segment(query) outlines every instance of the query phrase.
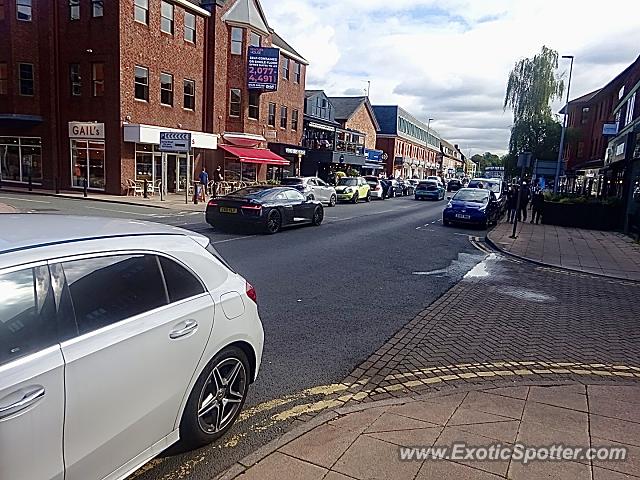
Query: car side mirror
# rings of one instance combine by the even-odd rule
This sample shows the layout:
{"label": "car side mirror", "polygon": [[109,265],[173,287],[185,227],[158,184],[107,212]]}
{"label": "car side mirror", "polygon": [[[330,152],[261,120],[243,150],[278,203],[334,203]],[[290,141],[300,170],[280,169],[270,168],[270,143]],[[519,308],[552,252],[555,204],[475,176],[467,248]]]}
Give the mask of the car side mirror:
{"label": "car side mirror", "polygon": [[453,198],[451,196],[447,196],[447,200],[451,200]]}

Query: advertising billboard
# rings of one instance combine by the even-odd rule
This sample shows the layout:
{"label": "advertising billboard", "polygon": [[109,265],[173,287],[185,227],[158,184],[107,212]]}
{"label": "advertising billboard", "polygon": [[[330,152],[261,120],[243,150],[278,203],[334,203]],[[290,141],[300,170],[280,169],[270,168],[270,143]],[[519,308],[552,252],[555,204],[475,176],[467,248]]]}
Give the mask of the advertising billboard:
{"label": "advertising billboard", "polygon": [[248,52],[247,73],[248,89],[271,92],[277,90],[278,83],[279,63],[279,49],[275,48],[255,47],[249,47]]}

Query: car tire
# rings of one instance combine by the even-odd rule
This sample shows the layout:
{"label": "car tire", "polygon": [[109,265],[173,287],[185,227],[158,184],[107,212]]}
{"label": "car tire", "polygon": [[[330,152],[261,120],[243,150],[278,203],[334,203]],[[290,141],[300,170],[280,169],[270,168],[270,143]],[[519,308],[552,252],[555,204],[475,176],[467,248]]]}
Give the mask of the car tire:
{"label": "car tire", "polygon": [[[220,438],[231,428],[241,411],[245,401],[250,383],[251,369],[246,355],[239,347],[228,347],[214,356],[201,373],[192,390],[187,401],[180,423],[180,439],[181,445],[188,449],[195,449],[208,444]],[[211,417],[199,413],[203,408],[204,404],[212,395],[214,399],[208,405],[218,404],[210,409]],[[216,422],[212,414],[215,410],[219,425],[211,424],[210,420]],[[220,405],[221,400],[228,400],[224,405]],[[215,374],[218,380],[211,384]],[[238,369],[233,379],[231,378],[236,368]],[[230,386],[224,385],[224,381],[230,382]],[[232,410],[224,412],[228,407]],[[218,387],[218,382],[223,384]],[[221,399],[216,398],[221,394]]]}
{"label": "car tire", "polygon": [[367,193],[367,196],[365,198],[365,202],[369,203],[371,200],[371,198],[370,193]]}
{"label": "car tire", "polygon": [[280,212],[276,209],[269,211],[267,219],[265,230],[267,234],[275,234],[279,232],[282,226],[282,216]]}
{"label": "car tire", "polygon": [[443,218],[443,222],[442,220],[443,226],[449,226],[450,224],[451,223],[447,220]]}
{"label": "car tire", "polygon": [[350,203],[357,204],[359,199],[359,195],[357,191],[353,196]]}
{"label": "car tire", "polygon": [[323,207],[319,205],[314,210],[312,220],[312,225],[315,226],[320,226],[324,218],[324,211]]}
{"label": "car tire", "polygon": [[331,207],[335,207],[337,203],[337,196],[332,194],[329,201],[328,206]]}

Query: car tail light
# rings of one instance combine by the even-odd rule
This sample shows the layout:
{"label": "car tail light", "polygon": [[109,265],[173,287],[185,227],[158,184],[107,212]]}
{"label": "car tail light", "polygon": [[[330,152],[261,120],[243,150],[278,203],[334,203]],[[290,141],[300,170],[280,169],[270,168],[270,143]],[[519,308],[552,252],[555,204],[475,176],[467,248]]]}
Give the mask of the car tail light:
{"label": "car tail light", "polygon": [[211,199],[208,203],[209,208],[210,207],[214,207],[218,206],[218,203],[216,201],[212,200]]}
{"label": "car tail light", "polygon": [[262,206],[260,205],[246,205],[241,207],[243,209],[251,211],[258,211],[262,209]]}
{"label": "car tail light", "polygon": [[257,294],[255,288],[248,282],[246,282],[246,293],[249,298],[255,303],[257,304]]}

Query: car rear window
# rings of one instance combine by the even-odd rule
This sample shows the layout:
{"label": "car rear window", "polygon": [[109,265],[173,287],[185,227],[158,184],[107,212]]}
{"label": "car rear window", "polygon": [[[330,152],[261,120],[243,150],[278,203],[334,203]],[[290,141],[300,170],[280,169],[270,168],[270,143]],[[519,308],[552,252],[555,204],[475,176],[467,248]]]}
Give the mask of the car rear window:
{"label": "car rear window", "polygon": [[303,180],[299,178],[286,178],[281,181],[281,185],[287,186],[298,185],[303,184]]}

